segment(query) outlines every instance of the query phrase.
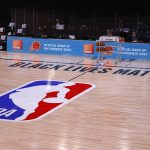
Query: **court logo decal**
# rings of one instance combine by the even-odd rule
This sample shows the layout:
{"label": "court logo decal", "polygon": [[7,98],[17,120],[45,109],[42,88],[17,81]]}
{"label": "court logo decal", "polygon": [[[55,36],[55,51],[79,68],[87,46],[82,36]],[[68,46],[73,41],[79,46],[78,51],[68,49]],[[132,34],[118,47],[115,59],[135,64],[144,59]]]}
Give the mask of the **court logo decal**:
{"label": "court logo decal", "polygon": [[[85,65],[78,65],[74,64],[70,65],[66,64],[52,63],[40,63],[24,62],[20,62],[22,61],[9,65],[9,67],[17,67],[33,69],[40,69],[44,70],[45,69],[54,70],[58,70],[69,71],[82,73],[87,72],[92,73],[105,74],[111,72],[112,74],[119,75],[125,75],[136,76],[140,76],[142,77],[150,74],[150,70],[147,70],[150,68],[141,69],[129,67],[118,68],[114,69],[113,64],[111,64],[111,61],[104,60],[105,66],[101,69],[97,68],[99,67]],[[110,67],[111,66],[113,67]]]}
{"label": "court logo decal", "polygon": [[34,81],[12,90],[0,96],[0,120],[15,121],[15,122],[20,121],[27,121],[36,120],[41,118],[58,109],[71,101],[92,89],[96,86],[91,84],[85,83],[70,82],[54,81],[40,80],[38,81]]}

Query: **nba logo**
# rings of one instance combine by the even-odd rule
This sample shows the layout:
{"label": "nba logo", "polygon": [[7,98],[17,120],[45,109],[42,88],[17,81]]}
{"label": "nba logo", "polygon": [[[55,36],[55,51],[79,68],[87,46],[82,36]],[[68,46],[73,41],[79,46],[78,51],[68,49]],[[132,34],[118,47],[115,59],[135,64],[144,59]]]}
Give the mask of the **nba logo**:
{"label": "nba logo", "polygon": [[96,86],[94,85],[85,83],[69,82],[41,80],[37,81],[34,81],[12,90],[0,96],[0,120],[15,121],[30,121],[39,119],[58,109],[73,100],[79,96],[92,89]]}

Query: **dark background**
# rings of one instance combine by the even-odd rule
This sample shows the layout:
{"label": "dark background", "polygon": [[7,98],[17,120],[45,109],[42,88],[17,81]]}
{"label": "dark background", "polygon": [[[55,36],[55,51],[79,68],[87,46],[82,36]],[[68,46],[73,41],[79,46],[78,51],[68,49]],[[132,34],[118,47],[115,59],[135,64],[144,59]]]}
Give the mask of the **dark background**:
{"label": "dark background", "polygon": [[128,13],[132,12],[149,13],[150,13],[149,8],[149,3],[144,0],[122,0],[114,0],[116,1],[110,0],[86,0],[60,0],[62,1],[54,0],[31,0],[33,1],[25,0],[13,0],[9,1],[7,0],[3,0],[5,1],[1,1],[0,8],[0,16],[5,15],[9,16],[10,14],[10,8],[14,7],[19,8],[26,6],[26,7],[30,7],[33,5],[38,5],[42,8],[44,9],[48,9],[67,10],[71,10],[73,9],[83,11],[89,11],[95,9],[97,12],[102,13],[103,13],[104,16],[110,13],[117,12],[124,12]]}
{"label": "dark background", "polygon": [[[43,34],[47,33],[54,36],[55,32],[52,27],[55,23],[55,19],[60,17],[63,21],[68,23],[68,29],[64,31],[67,34],[74,34],[74,32],[78,34],[85,34],[84,38],[95,36],[96,38],[102,34],[106,34],[106,30],[109,29],[119,27],[120,19],[123,23],[123,27],[130,28],[130,31],[136,30],[137,26],[137,21],[140,23],[139,28],[141,25],[141,32],[145,32],[143,28],[148,28],[150,25],[150,10],[148,2],[145,0],[110,0],[60,0],[47,0],[49,1],[43,0],[14,0],[8,1],[8,0],[1,1],[0,8],[0,26],[8,26],[10,21],[15,21],[15,10],[16,14],[17,25],[15,30],[20,27],[23,22],[24,12],[24,8],[26,13],[25,20],[28,25],[29,33],[33,32],[38,33],[38,28],[40,25],[43,29]],[[88,28],[86,32],[80,31],[80,27],[84,24],[86,24]],[[33,16],[33,8],[34,10],[34,19]],[[38,13],[38,19],[36,18]],[[48,28],[44,28],[45,25]],[[74,26],[73,23],[73,18],[74,20]],[[59,34],[57,30],[58,35]],[[95,16],[95,21],[94,19]]]}

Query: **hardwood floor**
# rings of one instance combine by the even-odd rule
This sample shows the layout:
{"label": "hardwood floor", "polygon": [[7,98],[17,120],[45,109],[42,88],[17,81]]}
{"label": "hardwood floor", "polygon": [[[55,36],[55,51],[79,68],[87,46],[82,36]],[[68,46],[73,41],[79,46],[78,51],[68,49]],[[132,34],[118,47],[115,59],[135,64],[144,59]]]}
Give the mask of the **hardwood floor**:
{"label": "hardwood floor", "polygon": [[[96,67],[96,59],[92,58],[61,56],[55,56],[28,54],[16,53],[0,52],[0,94],[1,96],[8,92],[29,82],[40,80],[67,81],[65,82],[83,83],[95,85],[96,87],[77,97],[72,101],[64,106],[48,114],[40,119],[27,122],[25,121],[20,122],[1,119],[0,122],[0,149],[3,150],[150,150],[150,61],[133,60],[135,61],[125,60],[116,65],[114,64],[115,60],[107,59],[107,65],[97,71]],[[0,117],[3,115],[2,108],[0,104]]]}

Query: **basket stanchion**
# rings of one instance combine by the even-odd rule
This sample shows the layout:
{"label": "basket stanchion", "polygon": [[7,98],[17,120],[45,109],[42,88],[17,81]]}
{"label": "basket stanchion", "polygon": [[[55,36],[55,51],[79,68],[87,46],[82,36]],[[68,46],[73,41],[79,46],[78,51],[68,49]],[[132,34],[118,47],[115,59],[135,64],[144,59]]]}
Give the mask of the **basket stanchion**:
{"label": "basket stanchion", "polygon": [[[99,68],[103,67],[104,66],[105,66],[104,58],[105,54],[106,56],[108,55],[112,55],[114,52],[114,48],[117,48],[117,57],[115,63],[116,64],[117,64],[121,61],[122,47],[122,42],[124,41],[123,38],[122,38],[118,36],[102,36],[99,38],[100,39],[96,41],[96,52],[98,52],[98,56],[96,62],[96,66]],[[107,42],[116,42],[118,43],[117,46],[111,45],[107,45],[106,46]]]}

